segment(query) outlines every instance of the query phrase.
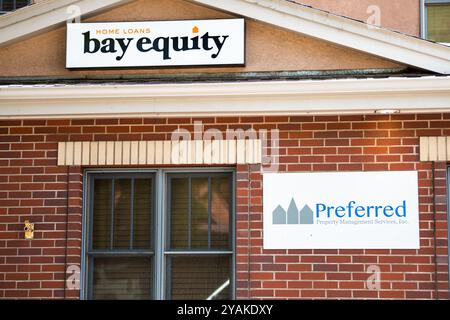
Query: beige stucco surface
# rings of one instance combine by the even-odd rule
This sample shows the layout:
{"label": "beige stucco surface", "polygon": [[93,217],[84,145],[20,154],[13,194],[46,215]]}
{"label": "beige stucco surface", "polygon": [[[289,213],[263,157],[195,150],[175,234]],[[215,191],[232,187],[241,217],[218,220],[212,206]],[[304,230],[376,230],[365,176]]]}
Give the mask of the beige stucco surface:
{"label": "beige stucco surface", "polygon": [[[396,63],[366,54],[345,48],[258,22],[246,20],[246,67],[184,68],[156,69],[151,68],[143,69],[87,70],[66,70],[65,65],[65,26],[61,26],[56,29],[10,45],[6,47],[0,48],[0,77],[29,76],[71,76],[107,74],[161,74],[209,72],[243,72],[266,71],[359,69],[378,68],[396,68],[401,66]],[[233,18],[228,14],[192,4],[182,0],[138,0],[86,19],[85,22],[106,21],[131,21],[154,20],[187,19]]]}
{"label": "beige stucco surface", "polygon": [[[420,0],[295,0],[296,2],[312,6],[324,10],[356,19],[366,21],[370,14],[367,10],[370,6],[375,5],[379,7],[381,11],[381,26],[413,35],[420,35]],[[35,4],[49,0],[34,0]]]}
{"label": "beige stucco surface", "polygon": [[370,17],[375,11],[369,6],[378,6],[380,14],[380,24],[384,27],[416,36],[420,34],[420,0],[295,0],[296,2],[312,6],[316,8],[367,22]]}

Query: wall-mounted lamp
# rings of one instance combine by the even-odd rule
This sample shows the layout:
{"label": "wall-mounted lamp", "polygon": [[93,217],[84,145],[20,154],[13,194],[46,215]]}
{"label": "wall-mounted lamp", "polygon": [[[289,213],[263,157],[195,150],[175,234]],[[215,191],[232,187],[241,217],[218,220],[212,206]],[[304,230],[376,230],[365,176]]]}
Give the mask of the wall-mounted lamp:
{"label": "wall-mounted lamp", "polygon": [[24,228],[25,234],[25,239],[30,240],[34,238],[34,223],[30,223],[29,220],[25,220],[25,224]]}
{"label": "wall-mounted lamp", "polygon": [[382,109],[378,110],[375,110],[375,113],[378,114],[388,114],[386,115],[400,113],[400,110],[396,109]]}

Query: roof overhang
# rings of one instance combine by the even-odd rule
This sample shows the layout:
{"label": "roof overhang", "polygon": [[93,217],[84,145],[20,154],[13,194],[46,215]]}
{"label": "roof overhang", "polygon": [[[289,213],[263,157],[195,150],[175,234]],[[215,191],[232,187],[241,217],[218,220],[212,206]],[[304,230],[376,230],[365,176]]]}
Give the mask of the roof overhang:
{"label": "roof overhang", "polygon": [[214,116],[239,114],[243,115],[296,114],[369,114],[381,109],[393,109],[403,113],[450,112],[450,77],[424,77],[418,78],[352,79],[330,80],[237,82],[198,83],[180,84],[101,84],[0,86],[0,118],[51,118],[165,116],[197,116],[201,115]]}
{"label": "roof overhang", "polygon": [[118,5],[125,4],[134,0],[55,0],[46,0],[4,15],[0,16],[0,46],[5,46],[16,41],[19,41],[36,34],[45,31],[54,26],[63,25],[67,22],[71,22],[78,19],[80,15],[84,17],[102,11],[107,10]]}
{"label": "roof overhang", "polygon": [[[418,68],[444,74],[450,74],[450,47],[374,26],[361,22],[289,1],[283,0],[229,0],[225,1],[209,0],[187,0],[193,3],[210,7],[253,19],[296,32],[395,61]],[[133,0],[49,0],[39,4],[30,6],[0,17],[0,46],[16,41],[64,22],[75,17],[76,13],[73,8],[78,8],[83,17],[114,6],[126,3]],[[77,6],[72,8],[68,10],[69,6]]]}
{"label": "roof overhang", "polygon": [[450,47],[379,27],[370,25],[359,21],[336,15],[331,13],[284,0],[229,0],[225,1],[207,0],[188,0],[192,2],[231,12],[293,31],[343,46],[362,51],[381,57],[419,68],[443,74],[450,74]]}

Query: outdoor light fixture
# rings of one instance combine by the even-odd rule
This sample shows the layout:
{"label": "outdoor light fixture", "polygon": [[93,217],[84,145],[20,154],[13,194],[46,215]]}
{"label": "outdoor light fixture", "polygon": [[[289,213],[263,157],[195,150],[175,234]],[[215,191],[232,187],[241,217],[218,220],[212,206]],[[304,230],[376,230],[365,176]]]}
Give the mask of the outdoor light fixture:
{"label": "outdoor light fixture", "polygon": [[25,239],[30,240],[34,238],[34,223],[30,223],[29,220],[25,220],[24,224],[25,224],[24,228],[25,234]]}
{"label": "outdoor light fixture", "polygon": [[375,113],[380,114],[393,114],[400,113],[400,110],[396,109],[382,109],[378,110],[375,110]]}

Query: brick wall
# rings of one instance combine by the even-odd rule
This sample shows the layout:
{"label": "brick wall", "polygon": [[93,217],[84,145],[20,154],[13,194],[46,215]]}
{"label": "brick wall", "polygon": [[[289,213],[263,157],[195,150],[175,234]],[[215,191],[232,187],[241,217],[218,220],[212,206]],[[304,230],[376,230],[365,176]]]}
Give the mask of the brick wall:
{"label": "brick wall", "polygon": [[[181,127],[192,131],[194,119],[202,121],[205,129],[280,129],[280,171],[415,170],[419,171],[420,219],[421,250],[262,250],[262,178],[259,165],[237,165],[237,230],[237,298],[405,298],[448,299],[447,219],[446,196],[446,163],[436,163],[434,169],[431,163],[420,163],[418,153],[419,136],[433,136],[450,135],[450,114],[424,114],[420,115],[316,116],[277,116],[202,118],[168,118],[41,120],[0,120],[0,298],[79,298],[79,290],[65,290],[66,266],[80,263],[82,203],[82,174],[84,167],[56,167],[57,141],[130,140],[168,140],[173,130]],[[377,265],[381,270],[381,290],[367,290],[364,283],[370,274],[366,272],[369,265]],[[23,222],[26,218],[35,223],[35,240],[23,240]]]}

